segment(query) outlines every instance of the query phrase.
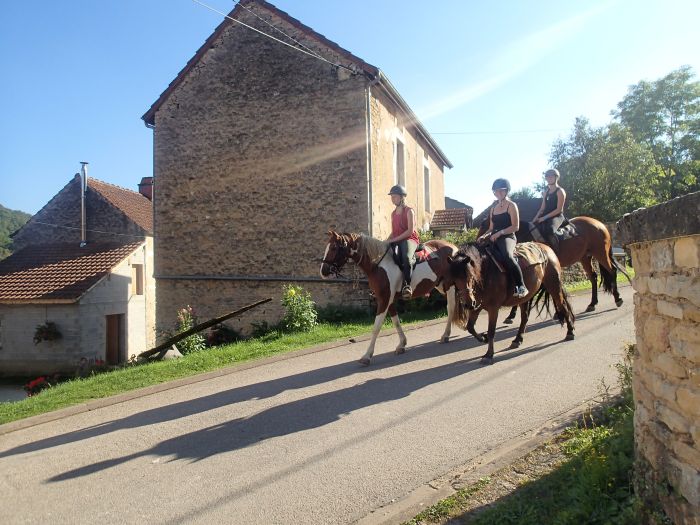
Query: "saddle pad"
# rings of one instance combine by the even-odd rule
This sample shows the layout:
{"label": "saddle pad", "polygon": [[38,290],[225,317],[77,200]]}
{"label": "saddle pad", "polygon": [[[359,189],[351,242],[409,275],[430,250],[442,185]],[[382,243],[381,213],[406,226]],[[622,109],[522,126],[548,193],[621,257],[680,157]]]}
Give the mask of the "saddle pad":
{"label": "saddle pad", "polygon": [[538,264],[542,264],[547,261],[547,257],[536,243],[530,242],[516,244],[515,254],[519,261],[523,261],[525,264],[521,262],[521,266],[527,267]]}
{"label": "saddle pad", "polygon": [[416,262],[424,262],[438,257],[434,249],[427,246],[423,246],[421,250],[415,252]]}

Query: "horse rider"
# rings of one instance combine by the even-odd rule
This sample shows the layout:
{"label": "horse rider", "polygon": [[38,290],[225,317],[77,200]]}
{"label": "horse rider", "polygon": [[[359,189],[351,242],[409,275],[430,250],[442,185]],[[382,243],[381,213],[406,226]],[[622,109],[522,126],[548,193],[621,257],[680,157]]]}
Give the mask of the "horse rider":
{"label": "horse rider", "polygon": [[566,192],[559,186],[560,174],[557,169],[549,169],[543,173],[547,184],[547,189],[543,192],[543,199],[539,210],[533,219],[533,223],[537,225],[543,236],[554,250],[558,252],[559,244],[559,240],[555,233],[565,220],[563,210],[566,199]]}
{"label": "horse rider", "polygon": [[491,208],[489,218],[489,229],[476,241],[483,242],[489,239],[498,250],[505,261],[508,270],[515,285],[513,296],[520,298],[525,297],[529,293],[525,285],[521,269],[514,257],[516,242],[515,232],[519,230],[519,211],[516,203],[510,200],[507,196],[511,188],[509,181],[499,177],[493,183],[492,190],[497,199]]}
{"label": "horse rider", "polygon": [[396,207],[391,214],[392,230],[391,236],[387,240],[390,244],[398,246],[398,252],[404,279],[401,294],[403,299],[407,300],[411,298],[413,292],[411,286],[411,278],[412,268],[415,261],[415,252],[419,244],[419,237],[415,227],[415,213],[413,209],[406,204],[405,199],[407,195],[406,189],[401,185],[393,185],[388,194],[391,198],[392,202]]}

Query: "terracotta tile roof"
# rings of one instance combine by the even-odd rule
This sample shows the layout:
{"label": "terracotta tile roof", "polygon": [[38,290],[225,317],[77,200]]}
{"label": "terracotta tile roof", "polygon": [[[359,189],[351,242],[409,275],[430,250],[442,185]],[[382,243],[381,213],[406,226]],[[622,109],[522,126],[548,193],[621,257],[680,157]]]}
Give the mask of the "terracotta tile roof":
{"label": "terracotta tile roof", "polygon": [[132,220],[149,233],[153,234],[153,210],[151,201],[140,193],[114,185],[92,178],[88,178],[88,187],[94,190],[100,194],[113,205],[123,212]]}
{"label": "terracotta tile roof", "polygon": [[82,248],[76,243],[60,243],[29,246],[0,261],[0,303],[31,303],[74,302],[78,299],[142,244],[142,241],[123,245],[112,243],[93,243]]}
{"label": "terracotta tile roof", "polygon": [[470,224],[472,212],[472,208],[451,208],[453,209],[436,210],[432,219],[430,226],[431,230],[459,230]]}

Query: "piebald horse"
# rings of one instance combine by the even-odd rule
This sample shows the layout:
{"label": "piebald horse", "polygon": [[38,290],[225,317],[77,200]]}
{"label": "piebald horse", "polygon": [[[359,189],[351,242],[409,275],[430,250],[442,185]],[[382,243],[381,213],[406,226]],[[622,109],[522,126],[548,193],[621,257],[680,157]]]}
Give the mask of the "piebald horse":
{"label": "piebald horse", "polygon": [[[400,323],[394,303],[403,281],[403,274],[394,260],[389,243],[364,235],[353,233],[340,233],[328,231],[329,238],[320,269],[321,278],[326,279],[337,276],[344,265],[351,259],[366,274],[370,288],[376,299],[376,315],[369,347],[359,362],[365,366],[369,365],[372,358],[377,337],[388,312],[399,337],[399,343],[395,350],[395,354],[405,353],[407,340]],[[454,289],[445,288],[443,278],[449,270],[448,259],[457,254],[457,246],[442,240],[432,240],[423,244],[428,252],[423,260],[419,252],[416,256],[418,261],[412,274],[411,283],[414,298],[426,295],[434,288],[447,296],[447,304],[448,316],[445,330],[440,340],[441,344],[448,342],[451,332],[451,325],[455,319],[455,308],[462,308],[456,302]]]}

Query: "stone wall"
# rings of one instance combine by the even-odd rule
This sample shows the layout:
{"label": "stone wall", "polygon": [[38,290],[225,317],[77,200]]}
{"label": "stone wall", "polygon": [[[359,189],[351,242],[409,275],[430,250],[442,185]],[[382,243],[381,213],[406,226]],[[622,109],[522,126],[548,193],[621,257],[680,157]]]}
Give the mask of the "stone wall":
{"label": "stone wall", "polygon": [[633,369],[633,388],[635,403],[636,488],[649,510],[660,506],[675,524],[699,523],[700,511],[700,193],[693,193],[666,203],[626,215],[618,224],[619,239],[631,252],[635,273],[635,319],[637,352]]}

